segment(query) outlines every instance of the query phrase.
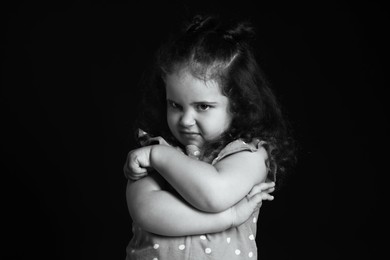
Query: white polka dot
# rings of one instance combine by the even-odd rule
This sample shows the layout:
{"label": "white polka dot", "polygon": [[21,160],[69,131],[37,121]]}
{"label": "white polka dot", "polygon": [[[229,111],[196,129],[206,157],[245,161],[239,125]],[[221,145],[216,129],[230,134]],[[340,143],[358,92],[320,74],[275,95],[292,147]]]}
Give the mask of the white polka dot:
{"label": "white polka dot", "polygon": [[229,237],[227,237],[227,243],[229,244],[231,242],[231,238]]}
{"label": "white polka dot", "polygon": [[153,260],[158,260],[158,258],[153,258]]}
{"label": "white polka dot", "polygon": [[156,249],[160,248],[159,247],[159,244],[154,244],[153,248]]}
{"label": "white polka dot", "polygon": [[236,249],[235,252],[236,255],[240,255],[241,251],[238,249]]}
{"label": "white polka dot", "polygon": [[253,256],[253,252],[249,252],[248,256],[250,257],[248,258],[252,258]]}
{"label": "white polka dot", "polygon": [[253,234],[252,233],[249,237],[250,240],[254,240],[255,238]]}
{"label": "white polka dot", "polygon": [[135,252],[134,248],[132,251],[131,249],[131,253],[134,253]]}
{"label": "white polka dot", "polygon": [[253,223],[256,223],[257,221],[256,217],[253,218]]}
{"label": "white polka dot", "polygon": [[181,245],[179,245],[179,250],[184,250],[185,249],[185,245],[183,244]]}
{"label": "white polka dot", "polygon": [[206,240],[206,236],[202,235],[200,237],[201,240]]}
{"label": "white polka dot", "polygon": [[205,251],[206,254],[210,254],[211,253],[211,249],[210,248],[206,248]]}

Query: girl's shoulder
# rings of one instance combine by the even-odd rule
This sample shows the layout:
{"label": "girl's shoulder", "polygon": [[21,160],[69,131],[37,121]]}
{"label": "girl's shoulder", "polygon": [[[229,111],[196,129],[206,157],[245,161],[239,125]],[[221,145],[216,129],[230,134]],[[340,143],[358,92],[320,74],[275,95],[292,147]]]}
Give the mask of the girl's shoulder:
{"label": "girl's shoulder", "polygon": [[238,139],[231,142],[226,145],[219,153],[216,158],[213,159],[211,163],[213,165],[224,158],[230,155],[238,152],[245,151],[256,152],[260,147],[266,143],[266,142],[261,140],[257,138],[253,138],[251,142],[246,142],[241,139]]}

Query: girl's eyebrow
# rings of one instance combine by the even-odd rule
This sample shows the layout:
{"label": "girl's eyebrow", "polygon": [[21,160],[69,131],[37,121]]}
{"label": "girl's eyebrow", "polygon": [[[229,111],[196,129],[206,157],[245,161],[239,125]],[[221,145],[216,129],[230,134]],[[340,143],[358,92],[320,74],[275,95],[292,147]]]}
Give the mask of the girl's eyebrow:
{"label": "girl's eyebrow", "polygon": [[166,98],[166,101],[170,102],[177,103],[177,102],[169,98]]}
{"label": "girl's eyebrow", "polygon": [[191,103],[197,105],[201,104],[216,105],[218,104],[218,102],[208,101],[199,101]]}
{"label": "girl's eyebrow", "polygon": [[[218,103],[219,102],[209,101],[195,101],[197,102],[193,102],[190,104],[195,105],[204,104],[213,105],[217,105]],[[169,98],[165,99],[169,102],[172,102],[177,103],[177,102]]]}

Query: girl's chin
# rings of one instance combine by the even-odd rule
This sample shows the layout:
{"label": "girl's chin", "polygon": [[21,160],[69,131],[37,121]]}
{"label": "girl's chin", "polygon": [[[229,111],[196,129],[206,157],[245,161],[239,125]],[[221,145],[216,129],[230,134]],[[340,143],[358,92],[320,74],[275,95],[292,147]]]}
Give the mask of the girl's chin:
{"label": "girl's chin", "polygon": [[180,143],[184,146],[192,145],[198,147],[200,149],[202,148],[204,144],[204,140],[199,136],[196,136],[196,138],[181,138],[179,139]]}
{"label": "girl's chin", "polygon": [[188,146],[194,146],[196,147],[200,150],[203,146],[203,142],[197,142],[191,141],[193,142],[186,142],[182,143],[185,147]]}

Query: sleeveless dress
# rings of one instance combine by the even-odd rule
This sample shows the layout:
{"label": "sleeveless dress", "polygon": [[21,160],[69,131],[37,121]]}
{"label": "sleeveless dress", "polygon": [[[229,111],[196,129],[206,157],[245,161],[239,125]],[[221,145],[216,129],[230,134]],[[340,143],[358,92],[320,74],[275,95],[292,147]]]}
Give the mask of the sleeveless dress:
{"label": "sleeveless dress", "polygon": [[[210,234],[186,236],[182,237],[172,237],[162,236],[147,232],[139,227],[137,223],[133,222],[133,237],[128,245],[126,249],[127,255],[125,260],[197,260],[208,259],[219,260],[242,259],[257,259],[256,233],[259,210],[256,210],[248,220],[239,226],[230,228],[224,231]],[[255,139],[250,143],[246,143],[240,140],[236,140],[230,143],[222,149],[216,158],[211,161],[212,165],[229,155],[242,151],[249,151],[254,152],[266,142]]]}

